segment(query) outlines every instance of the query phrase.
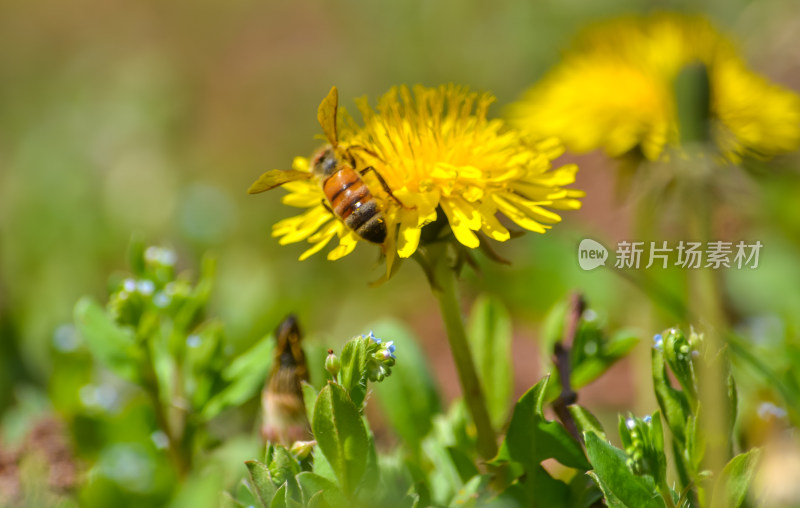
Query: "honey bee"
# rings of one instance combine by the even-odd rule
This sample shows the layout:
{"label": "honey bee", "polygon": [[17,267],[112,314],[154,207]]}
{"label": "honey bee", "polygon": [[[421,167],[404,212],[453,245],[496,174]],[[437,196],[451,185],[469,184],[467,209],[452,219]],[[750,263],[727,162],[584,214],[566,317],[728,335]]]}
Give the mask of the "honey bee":
{"label": "honey bee", "polygon": [[302,392],[302,382],[308,382],[308,369],[301,343],[302,336],[295,316],[289,315],[278,327],[276,331],[277,346],[274,351],[273,364],[262,394],[262,405],[263,419],[261,433],[264,441],[290,446],[293,442],[309,439],[311,434]]}
{"label": "honey bee", "polygon": [[[359,171],[355,169],[355,161],[350,151],[355,147],[345,149],[339,146],[336,121],[338,106],[338,90],[334,86],[318,108],[318,120],[329,143],[315,154],[311,160],[311,172],[292,170],[272,170],[265,173],[249,188],[248,193],[255,194],[269,190],[291,181],[315,178],[319,181],[325,196],[322,203],[330,212],[361,238],[374,244],[383,244],[387,235],[387,226],[382,208],[362,179],[369,170],[374,173],[389,196],[396,200],[380,174],[371,166]],[[357,147],[370,153],[364,147]]]}

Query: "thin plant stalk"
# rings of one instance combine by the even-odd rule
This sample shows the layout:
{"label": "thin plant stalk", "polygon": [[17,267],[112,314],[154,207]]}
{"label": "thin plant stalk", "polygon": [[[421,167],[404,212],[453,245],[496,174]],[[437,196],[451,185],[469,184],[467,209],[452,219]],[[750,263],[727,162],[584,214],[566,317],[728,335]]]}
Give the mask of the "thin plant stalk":
{"label": "thin plant stalk", "polygon": [[497,453],[498,449],[484,395],[465,330],[455,283],[456,276],[447,255],[446,244],[428,246],[426,255],[416,256],[428,276],[432,291],[437,300],[445,326],[450,347],[456,367],[465,402],[476,427],[478,452],[485,459],[492,459]]}
{"label": "thin plant stalk", "polygon": [[[699,380],[700,420],[703,424],[706,441],[706,451],[704,457],[704,468],[712,472],[714,478],[718,478],[729,457],[730,444],[727,438],[730,434],[730,411],[724,359],[726,347],[723,337],[726,329],[726,321],[721,305],[721,292],[715,272],[709,268],[701,268],[690,272],[690,295],[696,303],[696,308],[703,323],[706,354],[705,361],[699,363]],[[690,225],[692,232],[700,241],[707,242],[711,237],[711,215],[710,204],[698,200]]]}

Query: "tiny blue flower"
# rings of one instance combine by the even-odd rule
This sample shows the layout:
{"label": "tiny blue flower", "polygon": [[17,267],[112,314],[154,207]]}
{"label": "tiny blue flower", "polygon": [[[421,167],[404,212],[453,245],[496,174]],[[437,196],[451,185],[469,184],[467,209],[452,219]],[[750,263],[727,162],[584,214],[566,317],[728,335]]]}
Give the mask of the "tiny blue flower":
{"label": "tiny blue flower", "polygon": [[170,297],[163,292],[158,292],[154,297],[153,301],[156,306],[160,308],[163,308],[168,306],[170,302]]}
{"label": "tiny blue flower", "polygon": [[649,415],[645,415],[642,420],[646,423],[648,423],[648,424],[652,421],[652,417]]}
{"label": "tiny blue flower", "polygon": [[663,350],[663,338],[661,334],[655,334],[653,340],[654,340],[654,344],[653,346],[656,350],[661,351]]}
{"label": "tiny blue flower", "polygon": [[166,265],[171,266],[175,264],[177,259],[176,253],[172,250],[167,248],[161,250],[160,260],[162,264]]}
{"label": "tiny blue flower", "polygon": [[757,409],[758,416],[762,419],[767,419],[768,415],[780,419],[784,419],[787,415],[787,411],[784,409],[773,404],[769,402],[763,402]]}
{"label": "tiny blue flower", "polygon": [[193,348],[199,347],[201,344],[202,340],[200,336],[195,334],[193,334],[188,337],[187,338],[186,343],[188,347]]}
{"label": "tiny blue flower", "polygon": [[152,294],[155,289],[155,285],[152,281],[147,279],[139,280],[136,285],[138,292],[144,295],[148,295]]}

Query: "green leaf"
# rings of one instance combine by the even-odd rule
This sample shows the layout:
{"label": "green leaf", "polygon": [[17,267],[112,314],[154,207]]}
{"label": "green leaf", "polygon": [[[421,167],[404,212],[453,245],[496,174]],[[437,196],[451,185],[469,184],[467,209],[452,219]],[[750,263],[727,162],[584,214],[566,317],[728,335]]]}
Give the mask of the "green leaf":
{"label": "green leaf", "polygon": [[285,482],[297,474],[301,472],[301,465],[286,447],[279,445],[273,447],[273,453],[268,465],[270,474],[275,483],[280,484]]}
{"label": "green leaf", "polygon": [[390,426],[412,451],[418,448],[422,440],[431,431],[433,416],[441,412],[441,404],[436,388],[435,382],[429,368],[426,356],[419,347],[412,333],[405,326],[393,321],[384,321],[372,324],[371,328],[387,340],[393,340],[397,349],[398,361],[392,369],[391,377],[386,381],[371,385],[377,396],[376,399]]}
{"label": "green leaf", "polygon": [[505,440],[506,449],[511,459],[522,464],[528,472],[533,472],[544,459],[554,458],[564,465],[578,469],[586,470],[590,468],[580,444],[558,423],[544,419],[542,407],[549,377],[545,377],[521,397],[515,407]]}
{"label": "green leaf", "polygon": [[685,429],[686,442],[684,446],[684,455],[686,460],[680,462],[684,462],[689,474],[693,477],[697,475],[701,469],[706,447],[705,438],[699,424],[702,417],[702,406],[698,404],[696,416],[690,416],[687,421]]}
{"label": "green leaf", "polygon": [[533,506],[543,508],[572,508],[567,505],[570,493],[569,488],[566,484],[559,480],[552,478],[546,470],[539,465],[530,477],[525,479],[525,483],[529,483],[527,490],[533,495],[532,500]]}
{"label": "green leaf", "polygon": [[338,490],[335,484],[331,481],[323,477],[312,472],[303,472],[297,475],[297,480],[306,497],[311,497],[318,492],[323,491]]}
{"label": "green leaf", "polygon": [[304,498],[309,499],[309,507],[315,496],[321,494],[321,498],[314,502],[323,502],[323,506],[345,506],[346,500],[342,495],[335,483],[317,474],[310,472],[304,472],[299,474],[296,478],[304,494]]}
{"label": "green leaf", "polygon": [[592,432],[587,432],[585,436],[588,455],[594,471],[598,484],[603,492],[609,492],[624,506],[631,508],[664,508],[664,502],[657,492],[654,483],[632,473],[626,464],[626,457],[623,451],[614,447]]}
{"label": "green leaf", "polygon": [[468,482],[457,492],[450,505],[453,507],[476,507],[480,492],[484,491],[489,481],[488,475],[482,475],[480,476],[476,476]]}
{"label": "green leaf", "polygon": [[204,407],[202,411],[203,420],[210,420],[227,407],[240,405],[256,395],[260,391],[271,368],[275,343],[274,338],[269,335],[264,337],[249,349],[235,358],[222,372],[223,379],[228,383],[226,387],[214,396]]}
{"label": "green leaf", "polygon": [[286,508],[288,507],[286,499],[287,495],[287,486],[285,482],[277,491],[270,504],[270,508]]}
{"label": "green leaf", "polygon": [[608,489],[606,485],[602,482],[594,471],[590,471],[586,474],[594,480],[600,489],[606,505],[610,508],[629,508],[624,504]]}
{"label": "green leaf", "polygon": [[344,347],[340,358],[341,368],[340,375],[341,385],[346,391],[353,403],[360,409],[366,395],[366,379],[365,375],[366,363],[366,345],[364,340],[357,338],[347,342]]}
{"label": "green leaf", "polygon": [[599,435],[601,438],[606,439],[606,435],[598,419],[589,411],[581,406],[576,404],[568,406],[568,409],[574,420],[581,434],[591,431]]}
{"label": "green leaf", "polygon": [[309,422],[313,420],[313,408],[318,395],[318,391],[310,384],[306,382],[302,382],[301,387],[304,403],[306,410],[306,415]]}
{"label": "green leaf", "polygon": [[374,435],[369,428],[368,422],[366,417],[361,417],[367,431],[368,442],[367,453],[367,458],[365,468],[361,482],[363,486],[362,492],[373,494],[380,494],[376,491],[380,486],[380,471],[378,461],[377,451],[374,440]]}
{"label": "green leaf", "polygon": [[503,490],[487,504],[487,507],[496,508],[512,508],[530,506],[531,504],[528,494],[523,487],[517,481]]}
{"label": "green leaf", "polygon": [[331,508],[331,506],[325,501],[324,492],[320,491],[315,494],[310,498],[306,508]]}
{"label": "green leaf", "polygon": [[202,260],[200,277],[189,297],[180,308],[173,320],[173,325],[176,331],[183,332],[180,334],[173,334],[179,336],[186,333],[196,325],[198,320],[202,316],[203,310],[210,297],[214,282],[216,270],[216,261],[211,255],[205,254]]}
{"label": "green leaf", "polygon": [[74,309],[74,318],[76,326],[94,358],[117,375],[122,378],[135,383],[143,383],[140,368],[144,360],[143,350],[138,346],[134,333],[130,329],[119,327],[102,307],[90,298],[84,297],[77,302]]}
{"label": "green leaf", "polygon": [[304,504],[304,494],[297,480],[294,476],[289,476],[286,481],[286,503],[287,508],[303,508]]}
{"label": "green leaf", "polygon": [[[337,477],[331,465],[317,444],[312,453],[314,458],[313,461],[313,472],[318,475],[333,482],[337,481]],[[314,407],[312,404],[312,412]]]}
{"label": "green leaf", "polygon": [[733,457],[723,469],[720,476],[715,483],[712,500],[712,508],[738,508],[744,501],[760,457],[761,450],[757,448]]}
{"label": "green leaf", "polygon": [[142,238],[138,235],[133,235],[129,243],[127,254],[129,267],[134,275],[138,278],[144,276],[145,270],[145,263],[144,258],[146,246]]}
{"label": "green leaf", "polygon": [[170,406],[173,401],[169,399],[175,391],[174,386],[176,379],[176,367],[174,357],[170,355],[165,337],[160,334],[154,334],[144,346],[149,348],[152,366],[157,381],[159,398],[165,406]]}
{"label": "green leaf", "polygon": [[570,508],[589,508],[596,505],[599,500],[603,498],[603,493],[598,487],[595,481],[587,474],[575,474],[569,483],[569,496],[567,504]]}
{"label": "green leaf", "polygon": [[606,343],[603,349],[603,356],[607,358],[613,358],[618,359],[623,357],[629,353],[636,345],[639,341],[639,335],[636,330],[628,329],[622,329],[617,331],[616,331]]}
{"label": "green leaf", "polygon": [[255,489],[248,480],[242,479],[237,487],[236,496],[237,501],[247,506],[257,506],[260,502],[258,495],[255,493]]}
{"label": "green leaf", "polygon": [[684,393],[672,387],[668,376],[663,352],[653,347],[651,359],[654,389],[656,397],[665,419],[674,437],[681,446],[685,445],[686,439],[684,427],[691,414],[688,399]]}
{"label": "green leaf", "polygon": [[568,306],[567,300],[561,300],[550,309],[545,317],[542,328],[541,339],[542,352],[545,354],[545,358],[549,358],[553,351],[555,344],[563,340],[564,328]]}
{"label": "green leaf", "polygon": [[231,494],[226,491],[222,491],[220,494],[218,503],[220,508],[245,508],[246,505],[236,500]]}
{"label": "green leaf", "polygon": [[369,443],[366,430],[357,407],[340,385],[330,383],[321,390],[314,407],[312,429],[321,451],[325,455],[337,476],[340,485],[345,494],[349,495],[353,493],[365,471]]}
{"label": "green leaf", "polygon": [[505,422],[512,394],[514,376],[511,353],[512,329],[509,314],[501,302],[495,298],[482,296],[473,304],[468,327],[469,340],[493,425],[500,428]]}
{"label": "green leaf", "polygon": [[462,450],[456,447],[451,446],[446,448],[452,462],[462,481],[462,482],[466,483],[473,477],[479,474],[479,470],[470,457]]}
{"label": "green leaf", "polygon": [[[577,364],[573,366],[573,371],[571,375],[571,381],[573,389],[579,389],[591,383],[604,373],[619,360],[629,353],[635,346],[638,343],[639,339],[635,332],[630,330],[619,330],[606,342],[602,343],[600,350],[596,355],[584,358]],[[595,333],[603,334],[599,329]]]}
{"label": "green leaf", "polygon": [[272,499],[276,493],[277,489],[273,481],[268,468],[265,464],[253,460],[244,462],[248,470],[255,493],[258,497],[263,507],[269,507]]}

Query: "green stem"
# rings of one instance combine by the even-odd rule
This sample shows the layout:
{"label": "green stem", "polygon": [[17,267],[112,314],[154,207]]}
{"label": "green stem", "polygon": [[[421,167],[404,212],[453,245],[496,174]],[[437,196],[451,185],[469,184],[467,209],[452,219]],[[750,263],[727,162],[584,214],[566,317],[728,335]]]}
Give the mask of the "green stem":
{"label": "green stem", "polygon": [[[700,420],[706,437],[706,449],[703,461],[704,468],[712,472],[714,477],[718,478],[729,457],[731,423],[730,407],[727,391],[724,336],[727,326],[722,304],[722,293],[716,273],[709,268],[700,268],[690,272],[690,289],[696,309],[704,327],[704,338],[706,353],[705,361],[699,363],[698,375],[699,379],[698,396],[701,408]],[[694,213],[688,220],[690,231],[694,237],[705,244],[712,236],[712,206],[704,200],[704,196],[701,194],[696,197]]]}
{"label": "green stem", "polygon": [[661,482],[658,486],[657,489],[661,495],[665,503],[667,508],[677,508],[673,499],[671,490],[665,482]]}
{"label": "green stem", "polygon": [[456,366],[465,402],[476,427],[478,451],[483,458],[491,460],[497,453],[497,444],[481,386],[464,327],[455,284],[455,274],[450,264],[445,245],[432,246],[428,249],[430,256],[426,258],[417,257],[430,279],[432,290],[438,302],[447,333],[450,347]]}
{"label": "green stem", "polygon": [[159,384],[155,369],[154,360],[149,344],[145,343],[144,348],[146,355],[146,362],[147,368],[146,379],[144,387],[152,402],[157,425],[167,437],[168,444],[167,451],[179,474],[182,479],[188,474],[191,462],[190,451],[184,453],[185,448],[181,444],[178,438],[175,434],[168,415],[168,410],[161,401]]}

